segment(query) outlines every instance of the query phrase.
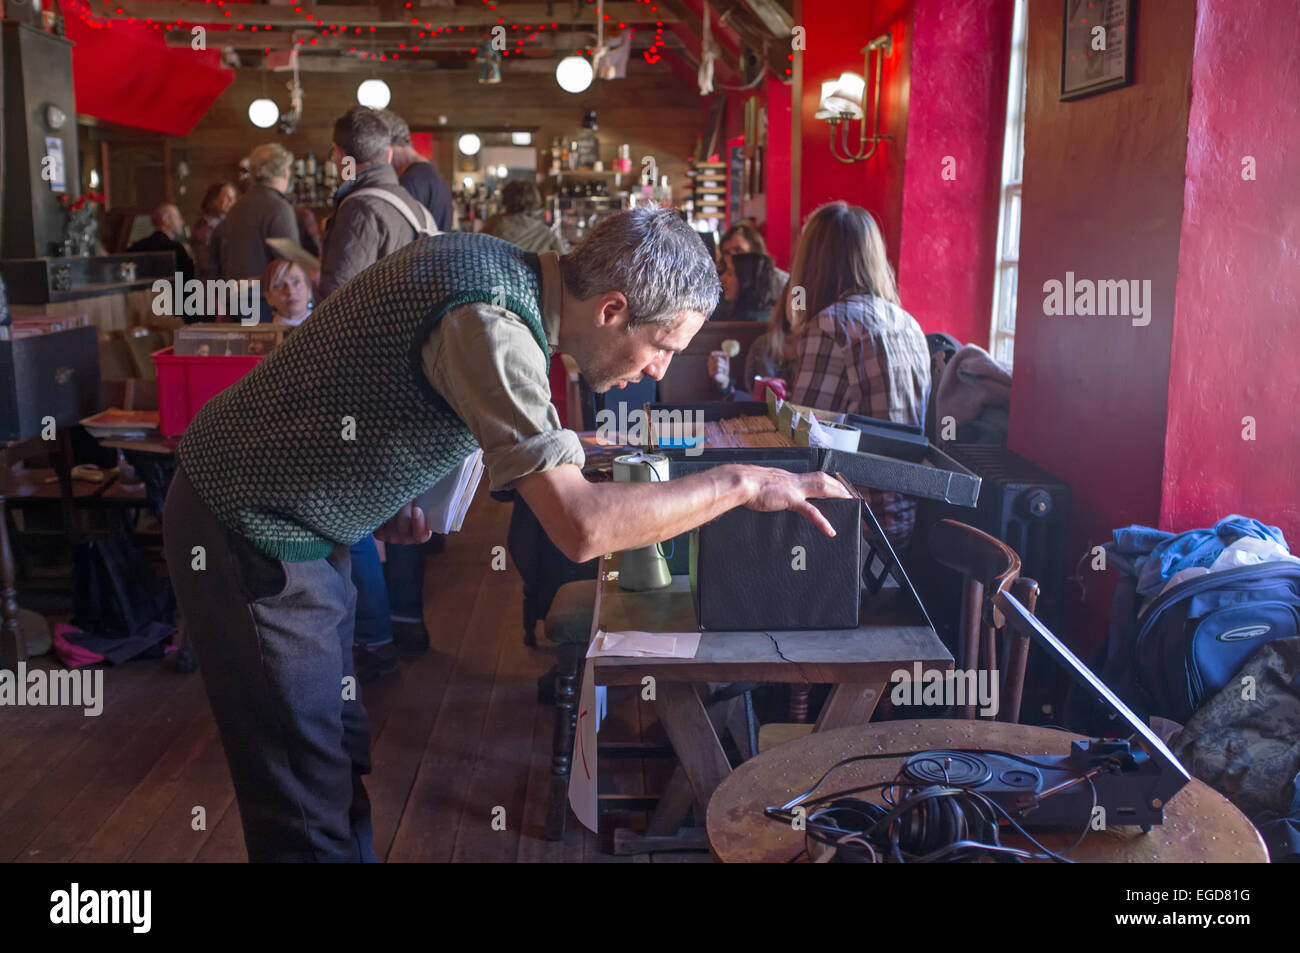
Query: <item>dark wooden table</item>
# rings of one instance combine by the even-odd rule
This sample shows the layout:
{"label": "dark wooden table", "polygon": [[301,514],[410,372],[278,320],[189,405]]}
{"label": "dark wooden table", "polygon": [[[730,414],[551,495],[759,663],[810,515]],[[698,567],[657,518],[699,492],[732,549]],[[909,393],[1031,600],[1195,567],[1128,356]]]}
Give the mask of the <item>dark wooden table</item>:
{"label": "dark wooden table", "polygon": [[[848,757],[874,753],[979,747],[1028,756],[1066,755],[1070,742],[1083,736],[1046,728],[999,722],[944,720],[879,722],[815,734],[778,745],[742,765],[719,785],[709,802],[706,824],[710,848],[724,862],[789,862],[805,850],[805,834],[784,822],[764,817],[764,807],[781,805],[810,788],[831,766]],[[1069,858],[1083,862],[1268,862],[1268,854],[1258,831],[1234,805],[1203,782],[1193,779],[1165,807],[1165,823],[1145,834],[1133,826],[1091,831]],[[894,778],[902,760],[882,759],[845,766],[830,777],[819,793],[828,793]],[[1035,838],[1054,852],[1067,849],[1079,834],[1034,833]],[[1004,843],[1032,850],[1032,846],[1022,836],[1007,833]]]}
{"label": "dark wooden table", "polygon": [[[592,659],[595,684],[643,686],[646,676],[655,678],[655,706],[680,766],[656,809],[644,838],[616,831],[615,846],[620,854],[666,847],[658,838],[680,842],[678,832],[693,802],[703,807],[732,770],[718,735],[718,718],[705,709],[704,694],[707,683],[759,683],[830,684],[834,685],[813,730],[817,732],[868,722],[892,673],[920,661],[926,668],[951,669],[952,656],[914,605],[897,588],[887,588],[864,606],[863,623],[856,630],[704,632],[695,659],[601,657]],[[611,575],[622,558],[616,553],[603,560],[596,623],[603,631],[698,632],[688,576],[674,576],[670,588],[649,592],[625,592]]]}

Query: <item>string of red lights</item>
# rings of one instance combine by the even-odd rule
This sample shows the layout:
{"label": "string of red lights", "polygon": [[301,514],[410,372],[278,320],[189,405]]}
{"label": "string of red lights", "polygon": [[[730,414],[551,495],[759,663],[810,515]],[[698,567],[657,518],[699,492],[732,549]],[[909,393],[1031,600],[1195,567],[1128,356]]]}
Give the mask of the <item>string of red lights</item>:
{"label": "string of red lights", "polygon": [[[321,37],[374,34],[377,28],[325,22],[296,4],[292,10],[304,17],[304,21],[320,31]],[[91,28],[101,29],[113,27],[115,19],[96,14],[89,4],[78,0],[63,0],[65,7]],[[544,24],[508,24],[508,30],[522,34],[515,42],[514,49],[501,50],[502,57],[523,53],[525,42],[535,40],[548,26]],[[349,47],[348,53],[359,53],[362,58],[374,58],[382,61],[399,59],[402,52],[420,53],[420,45],[398,42],[396,50],[379,52]],[[202,24],[180,18],[170,21],[156,21],[151,17],[143,17],[142,22],[165,34],[174,30],[188,30]],[[430,39],[446,34],[466,32],[464,25],[435,27],[431,22],[423,22],[424,30],[417,31],[417,39]],[[663,44],[663,21],[656,21],[655,40],[645,52],[649,62],[656,62]],[[241,22],[233,25],[236,31],[263,32],[274,32],[273,25],[247,25]],[[222,9],[223,16],[230,19],[231,13],[224,0],[204,0],[205,5],[214,5]],[[299,48],[317,45],[318,38],[306,39],[298,36],[295,43]],[[118,18],[126,13],[122,7],[113,5],[112,0],[103,0],[105,6],[111,7]],[[651,13],[658,13],[658,6],[651,0],[633,0],[647,6]],[[497,4],[491,0],[480,1],[492,11],[497,11]],[[417,28],[422,23],[418,17],[411,17],[410,23]],[[553,21],[548,27],[554,31],[559,30],[561,24]],[[127,14],[126,21],[134,24],[139,18]],[[403,9],[413,10],[415,5],[408,0]],[[507,26],[504,17],[498,17],[497,25]],[[619,29],[626,29],[626,23],[621,21],[616,23]],[[478,55],[476,46],[469,49],[470,55]],[[595,52],[591,47],[584,50],[589,56]],[[604,20],[611,21],[610,14],[604,14]],[[588,5],[594,5],[597,0],[587,0]],[[272,50],[265,47],[264,52],[269,54]]]}

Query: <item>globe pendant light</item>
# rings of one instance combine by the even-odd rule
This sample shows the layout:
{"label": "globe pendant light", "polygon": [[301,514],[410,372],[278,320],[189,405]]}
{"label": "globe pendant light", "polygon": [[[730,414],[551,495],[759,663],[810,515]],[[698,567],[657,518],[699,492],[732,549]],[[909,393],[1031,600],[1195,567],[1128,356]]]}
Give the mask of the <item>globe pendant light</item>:
{"label": "globe pendant light", "polygon": [[556,66],[556,79],[561,88],[570,93],[580,93],[589,88],[594,77],[594,71],[590,62],[583,57],[575,55],[563,58]]}
{"label": "globe pendant light", "polygon": [[260,98],[253,101],[248,108],[248,115],[251,122],[256,126],[264,129],[272,127],[278,121],[280,114],[278,107],[274,101],[268,98]]}
{"label": "globe pendant light", "polygon": [[387,83],[380,79],[367,79],[360,84],[357,89],[357,101],[361,105],[376,109],[382,109],[387,107],[391,99],[391,92]]}

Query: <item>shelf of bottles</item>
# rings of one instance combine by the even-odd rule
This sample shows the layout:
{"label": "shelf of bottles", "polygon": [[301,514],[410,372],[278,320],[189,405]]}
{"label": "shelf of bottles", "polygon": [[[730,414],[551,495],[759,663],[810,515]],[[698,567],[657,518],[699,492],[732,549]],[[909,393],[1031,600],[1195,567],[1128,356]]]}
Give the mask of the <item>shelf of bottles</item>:
{"label": "shelf of bottles", "polygon": [[688,201],[688,217],[698,230],[717,232],[722,230],[726,220],[726,197],[727,187],[725,162],[696,162],[687,174],[691,179],[691,195]]}
{"label": "shelf of bottles", "polygon": [[296,158],[293,167],[293,195],[296,204],[319,207],[329,205],[339,183],[338,169],[331,158],[319,163],[314,153],[309,153],[304,157]]}

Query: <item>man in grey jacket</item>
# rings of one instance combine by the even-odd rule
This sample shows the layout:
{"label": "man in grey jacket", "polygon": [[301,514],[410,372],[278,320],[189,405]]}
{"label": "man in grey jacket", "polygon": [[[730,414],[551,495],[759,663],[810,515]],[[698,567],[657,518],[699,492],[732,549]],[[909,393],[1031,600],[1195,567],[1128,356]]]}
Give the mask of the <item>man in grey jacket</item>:
{"label": "man in grey jacket", "polygon": [[238,199],[212,236],[210,250],[219,275],[223,279],[260,279],[267,266],[276,256],[266,243],[267,238],[285,238],[299,244],[300,236],[294,209],[286,195],[292,175],[293,154],[277,143],[268,143],[254,147],[249,157],[251,184],[247,192]]}
{"label": "man in grey jacket", "polygon": [[[362,271],[426,233],[438,231],[431,214],[400,186],[391,162],[391,132],[387,118],[378,110],[356,105],[334,123],[333,159],[345,181],[335,194],[335,212],[325,230],[319,293],[321,300]],[[385,579],[373,537],[368,536],[351,546],[351,575],[357,591],[355,630],[357,678],[363,683],[397,672],[397,647],[420,653],[428,647],[428,636],[420,617],[394,621]],[[389,554],[406,570],[400,574],[410,588],[417,589],[423,574],[423,558],[420,550],[398,551]],[[420,606],[419,592],[403,596]],[[422,608],[410,611],[422,616]]]}
{"label": "man in grey jacket", "polygon": [[399,183],[391,162],[391,137],[388,124],[379,111],[356,105],[336,121],[333,133],[333,160],[340,170],[343,183],[335,194],[335,213],[328,223],[323,244],[321,278],[319,294],[322,299],[369,266],[412,241],[423,231],[437,231],[430,215]]}

